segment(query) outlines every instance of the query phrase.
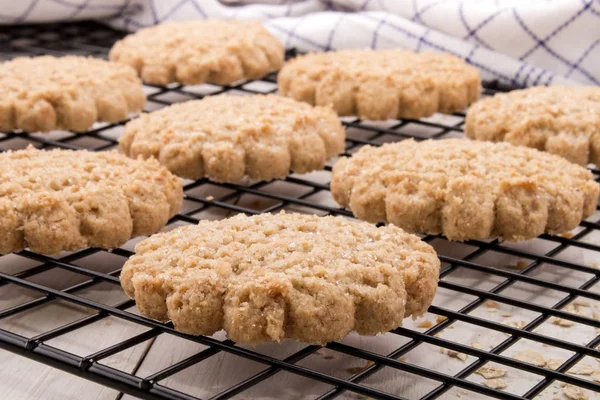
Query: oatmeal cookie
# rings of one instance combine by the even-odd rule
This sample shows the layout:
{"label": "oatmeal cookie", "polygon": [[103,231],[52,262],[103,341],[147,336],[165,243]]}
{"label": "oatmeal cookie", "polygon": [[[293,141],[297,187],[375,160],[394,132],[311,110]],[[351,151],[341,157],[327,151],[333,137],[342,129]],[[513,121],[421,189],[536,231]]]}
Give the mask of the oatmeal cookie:
{"label": "oatmeal cookie", "polygon": [[400,326],[404,317],[421,315],[427,310],[436,292],[440,263],[432,247],[411,235],[392,225],[379,228],[373,225],[340,217],[324,217],[282,213],[249,217],[242,215],[219,221],[201,221],[198,225],[181,227],[169,232],[155,235],[136,245],[136,254],[125,263],[121,275],[121,283],[126,293],[135,300],[142,315],[161,321],[171,320],[177,330],[187,333],[210,335],[224,328],[230,338],[239,343],[258,343],[289,338],[301,341],[321,344],[340,339],[353,330],[361,334],[374,335]]}
{"label": "oatmeal cookie", "polygon": [[358,218],[372,222],[390,222],[410,232],[437,234],[441,233],[451,240],[480,239],[498,237],[513,241],[527,240],[543,233],[561,233],[572,229],[595,211],[600,189],[591,172],[560,157],[521,146],[514,146],[507,143],[494,143],[455,139],[416,141],[411,139],[378,147],[365,146],[350,158],[341,158],[333,168],[331,191],[336,201],[344,207],[349,207]]}
{"label": "oatmeal cookie", "polygon": [[466,117],[465,133],[470,138],[495,142],[504,141],[517,145],[527,146],[559,155],[579,165],[586,165],[590,162],[598,165],[600,161],[600,87],[574,87],[552,86],[550,87],[537,87],[497,94],[476,102],[468,111]]}
{"label": "oatmeal cookie", "polygon": [[278,77],[279,91],[283,95],[315,105],[325,105],[332,104],[338,115],[358,115],[361,119],[382,120],[393,118],[406,118],[415,119],[429,116],[437,112],[451,113],[462,110],[480,97],[481,84],[478,70],[456,57],[446,54],[423,53],[419,54],[405,50],[374,50],[362,49],[308,54],[289,61],[280,72]]}
{"label": "oatmeal cookie", "polygon": [[197,179],[205,176],[214,181],[225,182],[235,182],[247,175],[252,179],[269,180],[287,176],[290,170],[301,173],[323,168],[325,161],[344,151],[345,132],[335,113],[329,108],[311,106],[294,100],[273,95],[236,96],[220,95],[178,104],[144,115],[128,123],[120,140],[121,151],[131,157],[156,158],[172,172],[184,178]]}
{"label": "oatmeal cookie", "polygon": [[133,69],[127,66],[99,59],[76,56],[57,57],[49,56],[16,58],[0,64],[0,87],[2,91],[0,98],[0,131],[7,131],[21,129],[29,132],[46,131],[61,129],[79,132],[84,131],[97,121],[116,122],[126,119],[129,113],[140,111],[144,106],[146,99],[142,89],[142,84]]}
{"label": "oatmeal cookie", "polygon": [[23,150],[0,153],[0,254],[19,251],[27,247],[35,253],[52,254],[65,250],[71,251],[88,247],[114,248],[123,244],[133,236],[148,235],[157,232],[179,209],[183,198],[181,181],[155,160],[146,161],[130,159],[114,152],[98,152],[59,150],[42,151],[32,147]]}
{"label": "oatmeal cookie", "polygon": [[242,79],[258,79],[271,72],[280,69],[284,60],[284,45],[268,32],[259,21],[221,20],[204,20],[202,21],[173,21],[140,30],[115,43],[109,54],[111,60],[127,64],[135,68],[144,81],[152,84],[165,85],[174,81],[189,85],[204,83],[212,83],[220,85],[227,85]]}

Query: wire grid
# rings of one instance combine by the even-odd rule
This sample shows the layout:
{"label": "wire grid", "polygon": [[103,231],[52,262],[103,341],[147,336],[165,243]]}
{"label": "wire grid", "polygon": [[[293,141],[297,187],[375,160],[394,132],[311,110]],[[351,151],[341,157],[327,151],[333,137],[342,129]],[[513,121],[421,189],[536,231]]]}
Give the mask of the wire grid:
{"label": "wire grid", "polygon": [[[137,397],[152,399],[195,399],[199,397],[165,384],[174,375],[225,353],[261,364],[264,368],[211,395],[210,399],[226,399],[252,392],[252,388],[279,373],[286,372],[306,378],[308,387],[319,382],[326,388],[312,396],[319,399],[355,398],[402,399],[406,392],[393,393],[367,382],[385,368],[405,375],[404,382],[423,377],[433,382],[413,398],[430,399],[445,398],[449,395],[471,398],[529,399],[548,394],[552,384],[560,382],[586,389],[594,397],[600,390],[600,386],[588,376],[567,374],[568,370],[584,359],[600,370],[600,314],[577,312],[600,303],[600,270],[593,261],[600,261],[600,218],[597,212],[570,234],[561,236],[544,235],[525,244],[504,243],[498,240],[451,243],[439,236],[424,236],[424,240],[434,245],[442,262],[438,296],[428,313],[430,323],[408,323],[385,335],[403,340],[391,349],[380,352],[345,341],[329,343],[325,347],[297,344],[293,353],[280,358],[218,337],[190,336],[175,331],[170,323],[164,324],[141,317],[136,313],[133,301],[125,298],[109,304],[80,294],[84,291],[105,285],[118,288],[120,268],[132,251],[132,243],[110,252],[99,249],[88,249],[55,257],[38,255],[26,250],[11,256],[10,264],[16,259],[32,261],[36,266],[13,272],[1,268],[8,256],[0,257],[0,298],[7,287],[22,287],[36,293],[32,298],[0,309],[0,348],[29,358]],[[182,211],[171,220],[169,226],[196,223],[205,216],[217,218],[238,213],[255,214],[286,209],[299,212],[352,216],[332,201],[329,192],[330,163],[321,173],[290,176],[274,183],[245,181],[238,184],[215,184],[204,179],[184,182],[185,199]],[[112,43],[124,34],[98,24],[88,23],[0,28],[1,58],[8,59],[21,55],[56,54],[79,54],[105,58]],[[435,116],[427,119],[369,123],[353,118],[342,118],[348,133],[346,150],[347,156],[367,144],[375,145],[411,137],[418,139],[460,136],[465,114],[457,113],[450,116]],[[22,148],[30,144],[40,148],[91,149],[98,151],[115,148],[124,122],[116,124],[99,123],[83,135],[64,132],[50,134],[0,133],[0,149]],[[129,372],[113,367],[104,361],[118,354],[167,334],[202,345],[202,350],[148,374],[143,374],[138,365]],[[75,354],[52,344],[53,340],[85,328],[107,318],[117,318],[145,328],[143,332],[86,355]],[[170,85],[166,87],[146,86],[149,111],[176,102],[226,92],[244,94],[276,92],[276,75],[227,87]],[[85,307],[89,312],[50,329],[29,336],[15,331],[2,322],[55,302]],[[484,385],[474,372],[485,364],[501,366],[517,376],[528,374],[535,377],[527,387],[518,391],[493,389]],[[355,358],[365,365],[342,376],[306,367],[302,360],[325,353]],[[515,359],[507,354],[526,342],[546,353],[552,349],[568,354],[553,370]],[[430,356],[410,359],[411,351],[427,346],[437,348],[456,359],[458,367],[449,372],[425,361]],[[444,334],[459,326],[500,338],[485,348]],[[48,271],[77,274],[81,281],[68,287],[56,287],[35,279]],[[110,254],[120,260],[105,272],[85,261],[98,254]],[[505,307],[529,316],[525,321],[498,320],[496,311]],[[514,295],[518,291],[536,294],[538,289],[556,294],[549,299]],[[506,89],[488,83],[484,96]],[[574,329],[585,336],[576,340],[572,330],[565,334],[553,334]],[[280,189],[282,185],[298,189],[290,193]],[[467,299],[455,307],[451,301],[457,298]],[[570,251],[578,254],[575,261],[566,256]]]}

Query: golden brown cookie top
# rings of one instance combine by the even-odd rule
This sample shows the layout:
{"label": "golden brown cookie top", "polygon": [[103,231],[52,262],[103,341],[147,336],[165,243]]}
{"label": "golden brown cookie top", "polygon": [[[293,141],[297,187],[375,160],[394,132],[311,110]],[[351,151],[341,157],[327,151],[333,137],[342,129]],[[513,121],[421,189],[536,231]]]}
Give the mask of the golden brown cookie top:
{"label": "golden brown cookie top", "polygon": [[469,109],[466,118],[465,132],[469,137],[480,140],[503,141],[535,148],[562,156],[575,163],[585,165],[589,162],[600,163],[600,87],[578,87],[552,86],[550,87],[536,87],[497,94],[479,101]]}
{"label": "golden brown cookie top", "polygon": [[457,139],[433,140],[417,142],[411,139],[375,148],[366,145],[349,159],[342,159],[334,166],[332,180],[332,194],[339,203],[350,208],[358,217],[372,222],[389,221],[412,232],[445,234],[449,239],[463,240],[472,238],[503,237],[509,240],[522,240],[547,232],[561,233],[574,227],[595,210],[599,190],[591,172],[560,157],[507,143],[491,143]]}
{"label": "golden brown cookie top", "polygon": [[315,53],[299,56],[286,64],[277,77],[281,94],[313,104],[322,105],[332,104],[339,115],[357,115],[364,119],[417,118],[428,116],[438,111],[445,112],[460,111],[479,97],[481,85],[478,70],[450,54],[418,53],[400,49],[380,50],[360,49]]}
{"label": "golden brown cookie top", "polygon": [[0,99],[0,130],[22,129],[28,131],[46,131],[56,129],[66,129],[78,131],[84,131],[97,121],[117,122],[126,118],[129,112],[141,110],[146,101],[141,82],[132,68],[124,65],[90,57],[70,56],[62,57],[41,56],[37,57],[22,57],[0,64],[0,85],[3,89],[3,95]]}
{"label": "golden brown cookie top", "polygon": [[256,79],[280,68],[284,59],[284,48],[282,43],[269,33],[259,21],[221,20],[205,20],[203,21],[173,21],[140,30],[115,43],[110,53],[110,60],[132,65],[146,82],[163,85],[175,81],[187,84],[209,83],[229,84],[241,79]]}
{"label": "golden brown cookie top", "polygon": [[[172,318],[177,329],[194,333],[210,334],[223,327],[235,341],[246,342],[278,341],[287,337],[319,343],[340,338],[354,329],[372,334],[398,326],[404,316],[423,314],[431,301],[437,285],[439,262],[433,249],[426,243],[394,226],[378,227],[340,217],[324,217],[283,213],[276,215],[245,216],[239,215],[222,221],[201,221],[198,225],[181,227],[167,233],[154,235],[136,246],[136,254],[125,264],[120,280],[127,294],[135,298],[142,312],[159,319]],[[197,321],[213,315],[216,319],[208,326],[201,326],[191,320],[193,314]],[[162,303],[152,296],[155,285],[161,285],[163,296]],[[194,284],[210,278],[212,285],[199,287]],[[388,304],[396,309],[390,310],[377,302]],[[152,314],[158,310],[169,315]],[[378,307],[385,312],[377,316]]]}
{"label": "golden brown cookie top", "polygon": [[267,180],[286,176],[291,169],[299,173],[322,168],[326,160],[342,152],[344,148],[345,132],[336,114],[329,108],[313,107],[304,103],[274,95],[235,96],[229,95],[220,95],[173,105],[145,115],[128,123],[120,140],[120,146],[123,153],[132,157],[155,157],[173,172],[183,177],[195,179],[205,176],[218,181],[236,181],[248,174],[251,178]]}
{"label": "golden brown cookie top", "polygon": [[4,209],[0,220],[0,232],[4,233],[0,239],[0,248],[2,253],[21,250],[28,245],[34,252],[53,253],[63,250],[72,250],[88,246],[113,247],[121,245],[133,235],[146,235],[156,232],[178,211],[182,201],[182,188],[180,180],[154,160],[145,161],[130,159],[114,152],[98,152],[59,150],[42,151],[32,147],[23,150],[0,153],[0,208]]}
{"label": "golden brown cookie top", "polygon": [[442,176],[447,180],[468,176],[473,177],[491,185],[513,177],[547,180],[553,177],[568,177],[575,180],[589,180],[594,178],[589,170],[569,162],[559,157],[524,147],[501,143],[495,144],[456,138],[456,139],[429,140],[417,142],[413,138],[394,143],[387,143],[379,147],[364,146],[348,160],[353,164],[361,167],[364,174],[382,174],[382,179],[392,179],[396,176],[414,174],[415,177],[424,174],[432,176]]}

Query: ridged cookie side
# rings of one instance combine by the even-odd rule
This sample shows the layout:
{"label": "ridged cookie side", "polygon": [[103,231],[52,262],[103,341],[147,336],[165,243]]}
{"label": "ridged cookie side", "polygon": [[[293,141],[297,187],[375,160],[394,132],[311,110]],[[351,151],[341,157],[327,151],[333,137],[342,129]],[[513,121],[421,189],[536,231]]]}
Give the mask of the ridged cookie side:
{"label": "ridged cookie side", "polygon": [[178,82],[188,85],[211,83],[219,85],[227,85],[243,79],[259,79],[271,72],[276,71],[284,64],[284,46],[261,25],[256,24],[250,29],[240,25],[239,30],[243,33],[222,43],[212,43],[204,52],[196,49],[193,42],[188,42],[184,37],[179,40],[169,40],[169,28],[160,26],[147,28],[116,42],[109,53],[110,60],[129,65],[134,68],[142,79],[150,84],[161,85]]}
{"label": "ridged cookie side", "polygon": [[[465,124],[465,132],[468,138],[496,142],[505,141],[515,145],[522,145],[555,154],[579,165],[585,166],[589,163],[600,164],[600,89],[594,101],[591,93],[587,100],[583,95],[570,101],[570,106],[576,109],[572,111],[560,112],[561,104],[553,106],[550,102],[543,110],[534,109],[524,115],[515,115],[516,110],[526,110],[529,105],[527,97],[511,99],[507,94],[500,94],[480,100],[471,106],[466,115]],[[535,98],[540,91],[548,88],[535,88],[522,91],[530,93],[530,97]],[[589,108],[588,102],[596,102],[596,112]],[[567,88],[568,91],[584,89]],[[560,97],[561,93],[557,91],[555,96]]]}
{"label": "ridged cookie side", "polygon": [[[183,256],[176,260],[168,256],[170,249],[178,249],[182,241],[189,241],[197,235],[210,234],[206,226],[180,228],[176,233],[157,234],[137,245],[135,254],[126,262],[121,273],[121,283],[127,294],[134,299],[140,312],[147,317],[162,321],[171,320],[177,330],[187,333],[210,335],[224,328],[230,338],[240,343],[259,343],[269,341],[279,341],[285,338],[320,344],[340,339],[352,331],[369,335],[386,332],[401,325],[403,318],[423,314],[430,304],[436,291],[440,265],[434,250],[411,234],[395,266],[383,261],[377,268],[361,268],[340,264],[340,277],[329,277],[321,265],[313,265],[309,275],[289,275],[284,272],[269,272],[267,266],[263,275],[247,277],[242,270],[244,264],[232,264],[226,261]],[[405,240],[407,235],[396,227],[388,227],[389,232]],[[277,247],[277,242],[267,245]]]}
{"label": "ridged cookie side", "polygon": [[140,172],[124,185],[117,185],[101,181],[91,181],[81,184],[72,185],[68,177],[50,176],[41,176],[35,179],[52,180],[51,190],[37,190],[21,186],[16,182],[0,184],[0,254],[20,251],[27,247],[34,252],[44,254],[53,254],[63,251],[72,251],[88,247],[109,248],[119,247],[134,236],[149,235],[158,231],[177,213],[181,205],[183,197],[182,185],[179,179],[171,174],[154,160],[145,162],[140,161],[140,169],[147,168],[146,173]]}
{"label": "ridged cookie side", "polygon": [[[443,173],[405,173],[386,170],[385,166],[379,168],[367,167],[351,158],[339,160],[333,168],[331,190],[333,197],[341,206],[349,208],[357,218],[374,223],[381,222],[393,223],[409,232],[445,235],[448,239],[460,241],[498,237],[511,241],[527,240],[545,233],[557,234],[571,230],[595,211],[600,189],[589,171],[582,168],[579,176],[560,175],[551,172],[545,177],[532,178],[516,176],[498,180],[472,176],[448,176]],[[368,146],[358,151],[366,154],[371,150]],[[557,163],[565,162],[557,157]],[[388,172],[393,172],[387,177],[382,179]]]}
{"label": "ridged cookie side", "polygon": [[[279,94],[314,105],[331,105],[340,116],[356,115],[363,119],[372,120],[382,120],[396,118],[405,118],[416,119],[430,116],[436,112],[451,113],[461,111],[480,97],[481,83],[478,71],[474,68],[466,65],[450,72],[397,74],[386,72],[384,68],[374,69],[368,73],[360,73],[347,69],[344,63],[332,63],[334,57],[326,53],[299,56],[289,62],[283,67],[278,76]],[[440,56],[423,54],[417,56],[424,58],[440,58]],[[427,68],[415,62],[414,69]],[[362,56],[368,58],[369,53]]]}
{"label": "ridged cookie side", "polygon": [[[102,60],[88,59],[81,57],[73,57],[57,58],[44,56],[31,59],[17,58],[0,66],[1,84],[6,90],[6,95],[0,98],[0,130],[7,131],[21,129],[29,132],[48,131],[61,129],[79,132],[85,131],[97,121],[118,122],[126,119],[129,113],[141,111],[146,101],[141,82],[132,69],[126,66],[106,62]],[[13,76],[9,69],[22,69],[21,64],[28,68],[41,60],[39,68],[56,70],[51,79],[28,88],[27,76]],[[61,71],[61,63],[73,63],[80,64],[80,76],[71,76],[71,71]],[[105,64],[102,75],[96,76],[92,70],[88,72],[90,77],[82,78],[87,72],[86,67],[100,68],[99,63]],[[29,77],[33,80],[38,77]]]}
{"label": "ridged cookie side", "polygon": [[[169,128],[169,118],[185,118],[184,115],[170,116],[166,114],[162,117],[151,113],[134,120],[127,124],[119,142],[121,152],[129,157],[156,158],[173,173],[184,178],[195,179],[206,177],[217,182],[236,182],[246,176],[252,179],[270,180],[287,176],[290,170],[301,173],[322,169],[327,160],[343,152],[345,141],[345,132],[335,113],[331,109],[323,107],[315,107],[309,110],[302,109],[288,111],[285,123],[274,121],[267,115],[255,115],[252,122],[222,131],[216,125],[208,131],[203,127],[191,128],[187,131]],[[161,124],[165,127],[159,136],[148,133],[145,127],[149,124]],[[234,139],[229,131],[233,129],[237,137]]]}

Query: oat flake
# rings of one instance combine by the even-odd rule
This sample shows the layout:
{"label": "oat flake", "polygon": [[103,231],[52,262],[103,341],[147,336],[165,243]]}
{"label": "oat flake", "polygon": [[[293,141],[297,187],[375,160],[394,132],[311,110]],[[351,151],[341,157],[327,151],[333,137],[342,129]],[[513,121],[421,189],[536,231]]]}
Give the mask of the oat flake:
{"label": "oat flake", "polygon": [[568,374],[581,375],[590,375],[594,372],[594,368],[592,366],[584,364],[578,364],[573,367],[567,372]]}
{"label": "oat flake", "polygon": [[551,358],[547,360],[547,362],[546,367],[552,370],[555,370],[561,366],[564,362],[564,360],[553,358]]}
{"label": "oat flake", "polygon": [[417,324],[417,327],[422,328],[431,328],[433,326],[433,322],[429,320],[425,320],[420,322]]}
{"label": "oat flake", "polygon": [[552,320],[552,323],[563,327],[569,327],[575,324],[574,323],[573,321],[561,318],[554,317]]}
{"label": "oat flake", "polygon": [[488,387],[494,389],[503,389],[507,387],[509,387],[508,386],[507,382],[502,379],[490,379],[485,381],[484,380],[483,384]]}
{"label": "oat flake", "polygon": [[516,353],[512,358],[521,361],[541,367],[543,367],[546,365],[546,361],[544,357],[541,353],[531,350],[527,349]]}
{"label": "oat flake", "polygon": [[507,371],[501,368],[494,366],[483,366],[474,372],[482,376],[487,379],[499,378],[505,376]]}
{"label": "oat flake", "polygon": [[461,361],[465,361],[466,360],[468,356],[464,353],[457,352],[453,350],[448,350],[447,353],[448,356],[452,358],[457,358],[461,360]]}
{"label": "oat flake", "polygon": [[588,398],[587,394],[583,391],[583,389],[573,385],[567,384],[563,387],[563,392],[567,398],[574,400],[587,400]]}

